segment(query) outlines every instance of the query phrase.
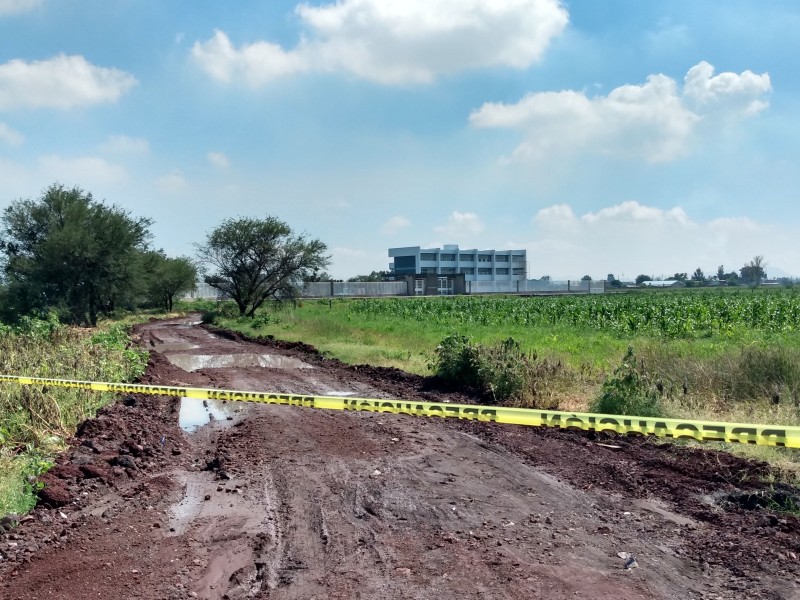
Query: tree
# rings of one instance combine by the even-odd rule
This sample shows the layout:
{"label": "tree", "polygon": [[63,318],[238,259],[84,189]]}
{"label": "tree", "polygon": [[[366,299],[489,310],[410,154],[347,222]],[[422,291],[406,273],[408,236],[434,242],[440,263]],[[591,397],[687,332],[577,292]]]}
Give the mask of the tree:
{"label": "tree", "polygon": [[196,245],[199,262],[211,268],[211,273],[204,278],[206,282],[236,302],[242,316],[251,316],[268,298],[277,301],[294,300],[299,296],[304,280],[325,268],[329,263],[326,244],[316,239],[309,239],[302,235],[295,236],[288,225],[276,218],[269,216],[264,219],[244,218],[226,220],[209,234],[205,243]]}
{"label": "tree", "polygon": [[649,276],[644,274],[641,274],[636,277],[635,281],[637,285],[641,285],[645,282],[647,281],[651,281],[653,279]]}
{"label": "tree", "polygon": [[146,284],[146,293],[149,299],[160,304],[168,311],[172,311],[175,295],[195,290],[198,273],[196,265],[190,258],[183,256],[175,258],[169,258],[159,251],[146,253],[143,258]]}
{"label": "tree", "polygon": [[723,265],[719,265],[717,270],[717,274],[716,276],[719,281],[722,281],[726,279],[726,274]]}
{"label": "tree", "polygon": [[542,275],[539,280],[542,281],[550,281],[551,279],[550,275]]}
{"label": "tree", "polygon": [[687,273],[683,272],[684,273],[675,273],[672,277],[671,279],[679,281],[686,282],[688,278],[688,277]]}
{"label": "tree", "polygon": [[151,219],[135,218],[121,208],[94,200],[91,194],[76,187],[68,189],[58,183],[47,188],[39,200],[17,200],[4,210],[2,217],[3,230],[0,234],[0,250],[5,256],[4,272],[7,280],[9,300],[20,314],[55,309],[63,320],[82,325],[96,326],[98,315],[112,311],[117,304],[130,298],[139,253],[146,249]]}
{"label": "tree", "polygon": [[740,276],[744,283],[752,285],[756,285],[760,283],[762,279],[766,279],[766,273],[764,269],[766,263],[763,256],[757,255],[748,263],[740,269]]}
{"label": "tree", "polygon": [[692,275],[691,279],[694,281],[702,283],[706,281],[706,278],[704,273],[701,268],[698,267],[694,272]]}
{"label": "tree", "polygon": [[581,278],[581,281],[592,281],[592,279],[591,275],[587,275],[589,274],[585,275]]}
{"label": "tree", "polygon": [[347,280],[349,282],[379,282],[384,281],[388,278],[389,274],[387,271],[373,271],[368,275],[358,275]]}

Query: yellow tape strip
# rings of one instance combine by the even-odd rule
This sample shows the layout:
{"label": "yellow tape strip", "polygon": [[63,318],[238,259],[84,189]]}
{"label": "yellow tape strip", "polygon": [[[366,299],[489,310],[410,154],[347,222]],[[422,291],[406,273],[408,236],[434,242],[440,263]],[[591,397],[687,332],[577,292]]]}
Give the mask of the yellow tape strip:
{"label": "yellow tape strip", "polygon": [[334,410],[381,412],[419,416],[451,418],[532,426],[571,428],[627,434],[631,433],[669,438],[675,438],[800,448],[800,427],[762,425],[583,413],[576,413],[492,406],[470,405],[402,400],[391,400],[330,396],[298,395],[248,391],[242,391],[136,384],[125,384],[0,375],[0,382],[11,382],[24,385],[39,385],[112,392],[186,397],[200,399],[252,402]]}

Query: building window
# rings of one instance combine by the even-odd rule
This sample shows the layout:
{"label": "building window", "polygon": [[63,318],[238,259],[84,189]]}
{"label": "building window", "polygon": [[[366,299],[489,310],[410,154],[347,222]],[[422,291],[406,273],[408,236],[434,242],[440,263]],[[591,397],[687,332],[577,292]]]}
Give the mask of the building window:
{"label": "building window", "polygon": [[474,275],[475,271],[473,267],[463,267],[459,269],[459,272],[466,275]]}
{"label": "building window", "polygon": [[475,254],[460,254],[459,256],[459,260],[465,262],[474,262],[475,258]]}
{"label": "building window", "polygon": [[478,271],[478,275],[491,275],[492,273],[492,269],[490,268],[479,268]]}
{"label": "building window", "polygon": [[512,262],[525,262],[525,256],[523,255],[512,255]]}
{"label": "building window", "polygon": [[509,256],[507,255],[496,255],[495,257],[495,261],[499,263],[499,262],[503,262],[505,263],[509,262]]}
{"label": "building window", "polygon": [[507,268],[497,268],[496,270],[496,274],[499,275],[508,275],[509,273],[509,269]]}
{"label": "building window", "polygon": [[421,274],[425,275],[426,274],[436,274],[437,272],[437,268],[435,267],[422,267],[420,270]]}
{"label": "building window", "polygon": [[434,253],[421,253],[420,258],[421,261],[437,261],[437,255]]}
{"label": "building window", "polygon": [[487,254],[479,254],[478,257],[478,262],[492,262],[492,256]]}
{"label": "building window", "polygon": [[440,257],[440,261],[443,262],[455,262],[456,258],[456,254],[441,254]]}
{"label": "building window", "polygon": [[523,268],[514,268],[513,271],[513,275],[524,275],[525,273],[525,269]]}
{"label": "building window", "polygon": [[457,272],[456,271],[455,267],[442,267],[441,270],[441,274],[454,274]]}

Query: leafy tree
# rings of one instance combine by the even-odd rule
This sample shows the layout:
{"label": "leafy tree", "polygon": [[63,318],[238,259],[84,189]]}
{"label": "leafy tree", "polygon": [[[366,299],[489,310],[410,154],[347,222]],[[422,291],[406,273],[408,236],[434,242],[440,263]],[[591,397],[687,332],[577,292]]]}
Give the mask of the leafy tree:
{"label": "leafy tree", "polygon": [[540,281],[550,281],[551,279],[550,275],[544,275],[540,277]]}
{"label": "leafy tree", "polygon": [[684,272],[682,273],[675,273],[672,277],[671,279],[679,281],[686,282],[688,279],[688,274]]}
{"label": "leafy tree", "polygon": [[591,275],[587,275],[589,274],[585,275],[581,278],[581,281],[592,281],[592,279]]}
{"label": "leafy tree", "polygon": [[68,189],[58,183],[45,190],[40,200],[17,200],[3,211],[0,247],[5,259],[4,271],[8,287],[9,301],[18,314],[55,309],[63,320],[82,325],[96,326],[98,315],[112,311],[116,305],[131,299],[138,255],[146,249],[151,219],[135,218],[121,208],[94,200],[91,194],[76,187]]}
{"label": "leafy tree", "polygon": [[303,235],[295,235],[287,224],[274,217],[269,216],[264,219],[244,218],[226,220],[209,234],[205,243],[196,245],[199,261],[212,270],[204,279],[210,285],[235,301],[242,316],[253,316],[256,310],[268,299],[278,301],[293,300],[298,297],[304,281],[309,277],[325,268],[329,263],[326,244],[316,239],[309,239]]}
{"label": "leafy tree", "polygon": [[757,255],[748,263],[740,269],[740,275],[745,284],[755,285],[760,283],[762,279],[766,279],[766,273],[764,269],[766,263],[763,256]]}
{"label": "leafy tree", "polygon": [[637,285],[640,285],[647,281],[652,281],[652,279],[649,275],[641,274],[636,277],[635,281]]}
{"label": "leafy tree", "polygon": [[717,276],[716,274],[717,279],[721,281],[726,279],[726,274],[724,270],[724,266],[723,265],[719,265],[717,271]]}
{"label": "leafy tree", "polygon": [[368,275],[358,275],[347,280],[347,281],[352,282],[378,282],[385,281],[390,274],[386,271],[373,271]]}
{"label": "leafy tree", "polygon": [[195,289],[198,273],[197,268],[192,259],[184,256],[174,258],[170,258],[160,252],[149,252],[143,257],[146,285],[146,293],[149,299],[160,304],[168,311],[172,311],[175,296]]}
{"label": "leafy tree", "polygon": [[694,272],[691,278],[692,280],[697,282],[701,282],[701,283],[706,281],[706,277],[704,273],[701,268],[698,267]]}

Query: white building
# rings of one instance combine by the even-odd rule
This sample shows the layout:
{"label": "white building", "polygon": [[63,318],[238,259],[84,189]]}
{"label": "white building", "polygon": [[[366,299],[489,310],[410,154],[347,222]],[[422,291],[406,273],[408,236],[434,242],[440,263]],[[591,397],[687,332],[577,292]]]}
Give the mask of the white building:
{"label": "white building", "polygon": [[448,275],[463,274],[466,281],[515,281],[527,279],[527,261],[526,250],[493,250],[461,249],[456,245],[446,245],[442,248],[432,248],[410,247],[390,248],[387,255],[395,260],[389,264],[389,269],[395,276],[416,275]]}

